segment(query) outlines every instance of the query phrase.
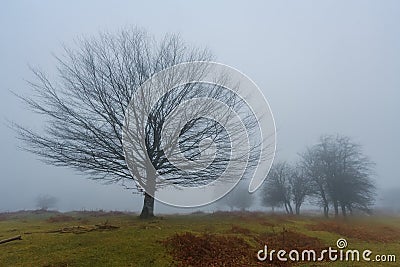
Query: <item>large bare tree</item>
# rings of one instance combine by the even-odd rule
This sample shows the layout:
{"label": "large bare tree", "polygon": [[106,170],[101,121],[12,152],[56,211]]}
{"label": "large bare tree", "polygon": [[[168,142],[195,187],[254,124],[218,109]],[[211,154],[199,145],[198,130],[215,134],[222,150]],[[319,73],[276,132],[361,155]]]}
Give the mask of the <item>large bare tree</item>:
{"label": "large bare tree", "polygon": [[[223,77],[215,84],[200,85],[195,83],[185,84],[169,91],[157,100],[155,106],[146,106],[145,100],[152,97],[152,91],[142,91],[150,94],[147,98],[140,95],[135,100],[138,108],[127,109],[136,91],[154,74],[183,62],[209,61],[212,57],[208,50],[202,49],[190,48],[175,35],[168,35],[160,42],[156,41],[144,31],[136,29],[128,29],[115,34],[104,33],[97,37],[80,40],[76,49],[65,48],[65,54],[58,58],[58,76],[54,79],[50,79],[43,73],[34,69],[36,80],[29,84],[36,93],[36,97],[21,97],[33,111],[45,116],[47,121],[44,133],[35,132],[26,127],[16,125],[20,139],[26,144],[25,149],[38,155],[48,164],[71,167],[87,174],[89,178],[109,183],[122,183],[128,187],[145,193],[141,218],[153,217],[154,199],[155,190],[166,183],[186,186],[206,184],[216,179],[227,167],[231,154],[231,141],[221,122],[200,116],[187,121],[178,132],[179,142],[162,140],[161,135],[169,117],[174,117],[179,105],[191,99],[206,97],[222,102],[235,111],[240,110],[244,103],[231,91],[223,88]],[[200,163],[196,172],[186,172],[169,161],[168,157],[172,150],[165,148],[179,146],[179,152],[187,160],[194,162],[211,149],[211,143],[215,145],[217,151],[207,168]],[[124,146],[123,134],[126,112],[130,112],[133,122],[141,126],[141,131],[125,131],[125,142]],[[205,110],[218,112],[217,106],[210,102],[206,104],[193,104],[189,108],[192,112],[201,114]],[[255,127],[257,123],[249,110],[244,108],[241,122],[250,128]],[[208,70],[200,68],[186,69],[196,78],[201,77]],[[166,88],[171,78],[175,79],[181,74],[164,78]],[[132,186],[125,183],[133,178],[140,182]],[[249,155],[254,158],[251,162],[258,162],[257,153]],[[128,163],[134,164],[128,169],[126,155],[131,159]],[[202,145],[204,139],[211,140],[210,144]],[[157,175],[163,175],[164,181],[157,180]],[[229,120],[230,114],[218,117]],[[240,156],[249,156],[246,151]],[[143,151],[146,155],[134,152]],[[258,146],[253,142],[252,147]],[[139,108],[146,108],[145,112]]]}

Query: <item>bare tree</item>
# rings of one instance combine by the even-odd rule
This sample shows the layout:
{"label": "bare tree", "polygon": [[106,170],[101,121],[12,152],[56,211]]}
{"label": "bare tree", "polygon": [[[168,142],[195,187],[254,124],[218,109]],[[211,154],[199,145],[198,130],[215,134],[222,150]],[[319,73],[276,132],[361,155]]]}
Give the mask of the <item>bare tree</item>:
{"label": "bare tree", "polygon": [[[230,146],[226,131],[219,122],[202,117],[196,117],[186,123],[175,135],[179,136],[179,142],[172,140],[161,140],[162,133],[168,118],[176,116],[178,106],[188,100],[204,97],[211,98],[223,102],[234,110],[239,110],[244,104],[232,92],[216,85],[184,84],[165,94],[157,101],[155,106],[146,106],[146,99],[153,98],[151,89],[143,91],[147,98],[140,95],[133,100],[138,104],[138,109],[128,109],[129,114],[125,113],[132,97],[148,78],[162,70],[183,62],[207,61],[213,58],[207,50],[190,48],[175,35],[168,35],[160,42],[156,42],[143,31],[136,29],[128,29],[116,34],[101,34],[99,38],[81,40],[75,50],[65,48],[65,57],[58,57],[58,80],[52,81],[43,73],[37,70],[33,70],[37,80],[30,83],[36,94],[34,98],[22,97],[32,110],[47,117],[47,123],[44,134],[35,132],[23,126],[16,126],[21,140],[25,142],[27,150],[38,155],[48,164],[71,167],[87,174],[92,179],[110,183],[120,182],[128,188],[132,188],[145,193],[141,218],[153,217],[155,191],[166,184],[185,185],[203,185],[215,179],[226,167],[230,159]],[[210,146],[199,149],[201,141],[205,139],[211,139],[217,148],[214,161],[204,170],[200,165],[197,172],[184,172],[167,159],[174,153],[173,147],[178,146],[186,161],[196,161]],[[135,127],[139,126],[144,131],[133,131],[128,127],[124,134],[127,141],[124,154],[123,139],[124,119],[126,115],[133,116]],[[200,114],[205,110],[217,111],[211,102],[207,105],[192,105],[187,109]],[[258,124],[247,110],[242,121],[248,127]],[[196,78],[201,77],[207,70],[201,68],[184,70]],[[170,79],[178,79],[182,73],[176,73],[165,78],[160,86],[168,87]],[[135,177],[135,186],[130,186],[125,183]],[[159,174],[163,174],[164,180],[156,179]],[[126,162],[131,165],[129,171]]]}
{"label": "bare tree", "polygon": [[262,201],[264,206],[278,207],[283,206],[287,214],[293,214],[293,210],[291,202],[292,198],[292,190],[290,182],[289,182],[292,175],[292,169],[288,163],[284,162],[276,162],[271,168],[266,181],[264,185],[263,192]]}
{"label": "bare tree", "polygon": [[[140,184],[145,190],[145,204],[151,212],[153,198],[157,190],[169,185],[200,186],[206,185],[223,176],[222,182],[235,181],[238,172],[236,164],[228,164],[232,161],[239,163],[247,162],[248,155],[253,159],[255,155],[249,155],[245,144],[248,138],[243,139],[246,129],[250,129],[256,126],[257,122],[251,113],[233,91],[226,89],[221,86],[229,77],[217,74],[215,82],[211,84],[185,83],[187,72],[186,65],[180,65],[156,75],[151,82],[151,86],[143,86],[128,108],[128,126],[124,128],[125,154],[128,165]],[[213,73],[208,64],[196,63],[189,66],[189,80],[200,81],[204,75]],[[159,100],[159,104],[153,105],[148,101],[155,93],[153,88],[159,88],[163,97]],[[231,109],[242,110],[241,120],[231,123],[235,113]],[[236,144],[235,157],[233,153],[232,142]],[[240,126],[241,121],[247,127],[243,130]],[[182,83],[186,85],[177,87],[173,85]],[[165,88],[176,88],[171,91]],[[207,116],[211,114],[212,120]]]}
{"label": "bare tree", "polygon": [[375,187],[371,179],[373,163],[362,153],[361,146],[352,142],[349,137],[335,136],[323,136],[318,144],[308,149],[302,156],[302,164],[306,173],[311,179],[317,192],[319,198],[324,208],[324,214],[328,217],[329,204],[333,205],[335,216],[339,216],[339,208],[344,216],[355,208],[368,212],[374,201],[375,191]]}
{"label": "bare tree", "polygon": [[36,199],[36,206],[41,210],[45,211],[49,209],[50,208],[55,207],[55,206],[58,201],[56,197],[48,195],[39,195]]}
{"label": "bare tree", "polygon": [[302,205],[305,201],[307,197],[313,194],[311,179],[306,175],[304,170],[299,164],[298,166],[292,167],[292,169],[291,173],[289,177],[289,182],[292,199],[293,203],[295,207],[295,211],[296,215],[300,215],[300,209]]}
{"label": "bare tree", "polygon": [[231,211],[235,208],[244,211],[248,209],[253,205],[255,196],[252,194],[248,192],[248,187],[245,183],[241,182],[231,191],[221,199],[220,199],[218,203],[224,205],[228,206],[231,210]]}
{"label": "bare tree", "polygon": [[[278,162],[273,165],[271,169],[264,187],[262,200],[265,206],[278,207],[285,207],[286,213],[299,215],[301,206],[305,202],[306,198],[312,194],[312,190],[310,180],[305,174],[300,165],[292,167],[288,162]],[[294,211],[292,210],[294,205]]]}
{"label": "bare tree", "polygon": [[301,164],[305,174],[312,182],[312,186],[313,196],[315,197],[317,204],[323,207],[324,216],[327,217],[329,216],[329,196],[327,191],[326,184],[325,176],[323,172],[323,167],[322,163],[319,159],[319,153],[317,149],[307,148],[305,152],[301,155],[302,159],[301,160]]}

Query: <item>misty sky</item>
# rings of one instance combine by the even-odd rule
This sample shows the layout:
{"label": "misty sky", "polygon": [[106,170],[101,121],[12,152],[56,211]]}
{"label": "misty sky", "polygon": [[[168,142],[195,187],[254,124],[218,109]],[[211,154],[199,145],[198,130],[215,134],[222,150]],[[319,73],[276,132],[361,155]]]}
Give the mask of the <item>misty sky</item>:
{"label": "misty sky", "polygon": [[95,35],[100,31],[114,32],[123,27],[136,26],[143,27],[158,38],[167,33],[180,33],[183,39],[193,45],[209,47],[216,56],[218,61],[232,66],[242,71],[255,81],[263,91],[273,111],[277,127],[277,159],[295,160],[299,152],[316,142],[321,134],[341,134],[349,136],[364,146],[364,151],[376,164],[376,178],[379,189],[400,188],[398,169],[400,162],[400,126],[399,122],[400,104],[400,1],[164,1],[62,1],[10,1],[3,1],[0,10],[0,111],[1,115],[0,190],[0,211],[35,208],[34,200],[40,194],[50,194],[59,197],[58,208],[63,210],[80,209],[114,209],[139,211],[142,199],[119,186],[106,186],[87,180],[73,171],[45,165],[32,155],[18,149],[14,132],[7,127],[7,119],[39,128],[42,122],[39,117],[30,113],[9,90],[25,95],[32,94],[24,79],[32,78],[27,64],[39,67],[49,73],[54,73],[56,61],[51,54],[59,54],[62,49],[62,44],[71,45],[76,37]]}

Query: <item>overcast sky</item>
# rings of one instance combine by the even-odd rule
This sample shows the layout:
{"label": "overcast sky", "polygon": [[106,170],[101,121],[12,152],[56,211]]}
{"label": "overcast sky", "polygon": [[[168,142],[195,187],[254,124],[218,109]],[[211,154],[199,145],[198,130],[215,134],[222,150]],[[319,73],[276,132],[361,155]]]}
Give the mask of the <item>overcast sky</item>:
{"label": "overcast sky", "polygon": [[60,52],[62,44],[71,44],[74,38],[96,34],[100,31],[116,31],[122,27],[131,26],[143,27],[158,38],[167,33],[180,33],[184,40],[194,45],[209,47],[216,56],[218,61],[232,66],[244,72],[259,85],[269,102],[275,118],[277,127],[277,158],[295,160],[299,152],[316,142],[321,134],[341,134],[349,136],[364,146],[364,152],[376,162],[377,182],[380,189],[391,188],[400,188],[400,177],[398,173],[400,144],[400,104],[400,1],[185,1],[11,1],[3,1],[0,10],[0,111],[1,115],[0,150],[0,211],[35,208],[34,199],[38,194],[50,194],[59,197],[58,207],[63,210],[80,209],[104,209],[139,210],[142,199],[119,186],[106,186],[90,181],[70,170],[44,165],[33,156],[19,150],[15,134],[6,125],[7,120],[33,125],[42,123],[39,117],[31,115],[9,90],[26,95],[32,93],[24,80],[32,77],[27,64],[39,67],[50,73],[55,70],[55,61],[52,55]]}

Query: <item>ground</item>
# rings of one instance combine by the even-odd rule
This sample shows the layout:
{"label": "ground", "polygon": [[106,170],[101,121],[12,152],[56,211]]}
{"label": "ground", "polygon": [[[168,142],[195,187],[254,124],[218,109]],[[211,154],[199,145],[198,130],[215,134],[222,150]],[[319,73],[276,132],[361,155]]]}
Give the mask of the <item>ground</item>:
{"label": "ground", "polygon": [[64,213],[39,211],[26,211],[11,213],[0,213],[0,240],[20,235],[23,239],[0,244],[0,266],[216,266],[292,266],[294,262],[258,262],[256,253],[267,244],[269,249],[299,250],[312,249],[318,252],[330,246],[336,249],[336,241],[340,238],[346,238],[348,245],[347,249],[372,250],[372,258],[377,254],[396,255],[397,263],[334,262],[298,262],[294,266],[399,266],[400,256],[400,217],[376,216],[357,218],[351,218],[346,221],[307,216],[293,217],[255,212],[217,212],[212,214],[196,213],[188,215],[170,215],[160,216],[150,220],[140,220],[136,214],[117,212],[85,211]]}

